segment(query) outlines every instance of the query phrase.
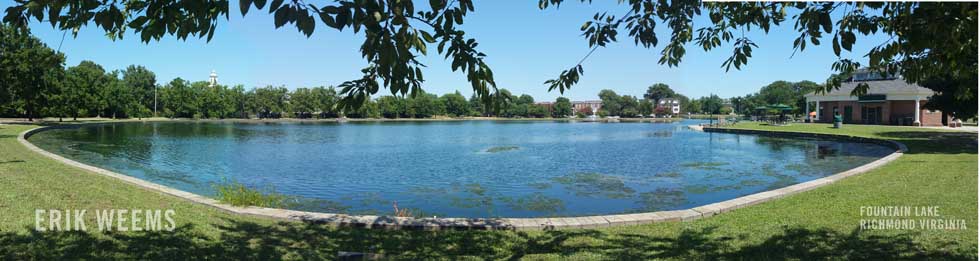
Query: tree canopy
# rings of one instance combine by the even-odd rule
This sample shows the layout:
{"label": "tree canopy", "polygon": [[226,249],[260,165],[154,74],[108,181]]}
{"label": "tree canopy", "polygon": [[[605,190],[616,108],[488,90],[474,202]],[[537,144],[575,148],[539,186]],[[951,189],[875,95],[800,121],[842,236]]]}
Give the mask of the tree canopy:
{"label": "tree canopy", "polygon": [[[22,110],[29,120],[38,115],[40,110],[51,100],[56,99],[59,83],[63,77],[64,55],[50,48],[31,34],[29,30],[20,30],[0,23],[0,110]],[[17,108],[3,108],[12,103],[18,103]]]}
{"label": "tree canopy", "polygon": [[822,88],[820,84],[810,81],[791,82],[785,81],[775,81],[761,88],[758,92],[739,97],[735,97],[731,99],[735,112],[743,114],[753,114],[757,107],[781,104],[792,106],[791,112],[795,114],[803,114],[805,109],[805,94],[812,93]]}
{"label": "tree canopy", "polygon": [[658,84],[651,85],[643,96],[647,99],[653,100],[653,104],[657,104],[661,99],[673,97],[676,93],[666,84],[662,83],[656,83]]}
{"label": "tree canopy", "polygon": [[[962,118],[969,118],[976,114],[977,88],[977,3],[891,2],[710,2],[687,1],[623,0],[623,10],[601,11],[580,26],[584,38],[593,49],[576,64],[544,84],[562,93],[577,83],[584,72],[583,64],[595,50],[617,40],[621,29],[637,45],[647,48],[657,47],[665,39],[658,64],[677,66],[687,52],[687,44],[692,43],[706,51],[726,45],[733,53],[720,64],[727,69],[745,67],[757,44],[741,32],[755,29],[768,33],[771,27],[791,22],[798,35],[791,43],[795,51],[804,51],[807,46],[830,42],[834,53],[839,59],[830,66],[838,73],[846,75],[863,66],[882,73],[900,73],[909,83],[942,82],[943,86],[930,85],[937,93],[934,98],[938,105]],[[357,106],[384,87],[394,94],[418,93],[424,80],[421,63],[415,58],[428,53],[430,44],[436,46],[437,53],[452,61],[451,69],[465,74],[477,97],[487,104],[498,104],[500,96],[490,66],[484,62],[485,53],[479,52],[477,39],[467,37],[461,28],[467,15],[476,10],[472,0],[431,0],[416,6],[416,1],[344,0],[319,4],[294,1],[239,0],[239,12],[244,16],[253,8],[274,13],[274,24],[277,28],[290,24],[306,36],[311,36],[319,21],[326,27],[341,31],[348,29],[364,37],[360,50],[369,66],[362,69],[363,77],[340,84],[343,106]],[[21,0],[7,10],[3,21],[24,26],[29,18],[48,22],[53,26],[76,33],[81,26],[93,21],[113,38],[121,38],[132,29],[145,43],[171,34],[183,40],[189,36],[211,39],[220,19],[229,17],[229,1],[187,1],[139,0],[63,2],[59,1]],[[892,37],[866,53],[867,64],[840,57],[843,51],[851,51],[859,37],[878,33]],[[566,0],[539,0],[539,9],[556,8]],[[660,23],[670,28],[668,36],[658,35],[654,29]],[[695,27],[695,18],[704,14],[711,23]],[[824,90],[839,87],[839,81],[829,81]],[[862,94],[868,89],[863,85],[853,94]],[[624,11],[624,16],[613,15],[609,12]]]}

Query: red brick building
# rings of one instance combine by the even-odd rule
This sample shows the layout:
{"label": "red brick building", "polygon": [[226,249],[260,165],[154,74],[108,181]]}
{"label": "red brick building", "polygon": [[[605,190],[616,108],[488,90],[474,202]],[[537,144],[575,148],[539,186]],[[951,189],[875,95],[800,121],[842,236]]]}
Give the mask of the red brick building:
{"label": "red brick building", "polygon": [[[865,71],[859,71],[846,81],[842,83],[840,88],[823,94],[812,94],[806,95],[806,111],[816,113],[812,121],[829,123],[833,121],[835,113],[841,113],[844,123],[865,124],[901,125],[928,126],[943,126],[952,119],[940,111],[932,111],[923,108],[934,91],[914,84],[909,84],[897,76],[882,76],[878,73]],[[852,97],[851,92],[861,83],[868,84],[869,88],[866,95]]]}

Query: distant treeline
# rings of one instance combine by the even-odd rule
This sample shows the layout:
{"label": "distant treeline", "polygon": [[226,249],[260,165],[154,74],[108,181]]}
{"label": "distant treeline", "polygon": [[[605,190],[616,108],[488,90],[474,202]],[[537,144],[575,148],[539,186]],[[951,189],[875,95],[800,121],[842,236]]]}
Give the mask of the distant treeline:
{"label": "distant treeline", "polygon": [[307,118],[329,118],[345,116],[355,118],[426,118],[436,116],[561,117],[573,115],[571,103],[567,98],[558,97],[552,105],[536,105],[530,95],[512,95],[504,89],[488,99],[466,98],[458,92],[438,96],[422,92],[411,95],[387,96],[370,99],[352,109],[338,105],[341,99],[334,87],[297,88],[291,92],[284,87],[269,86],[247,90],[242,86],[212,85],[206,81],[191,82],[178,78],[164,84],[158,84],[155,73],[142,66],[132,65],[123,70],[106,71],[103,67],[91,61],[83,61],[77,65],[64,69],[65,55],[53,50],[31,34],[26,28],[18,29],[0,23],[0,117],[24,117],[30,119],[42,117],[75,118],[82,117],[135,118],[155,116],[187,118],[277,118],[284,117]]}
{"label": "distant treeline", "polygon": [[[164,84],[158,83],[155,74],[144,66],[132,65],[122,70],[107,71],[95,62],[85,61],[66,69],[64,54],[54,51],[27,31],[0,24],[0,117],[24,117],[30,119],[41,117],[74,118],[84,117],[135,118],[158,116],[177,118],[331,118],[340,117],[363,118],[414,118],[480,116],[532,118],[582,116],[593,113],[587,107],[575,111],[569,98],[559,97],[552,103],[536,103],[533,97],[526,94],[514,95],[504,88],[489,97],[472,96],[468,99],[458,92],[439,95],[421,92],[412,95],[382,96],[366,100],[358,106],[340,106],[342,96],[334,87],[297,88],[291,91],[284,87],[269,86],[247,90],[241,85],[229,86],[202,81],[192,82],[177,78]],[[777,81],[755,94],[734,98],[728,103],[716,95],[692,99],[673,91],[668,85],[661,83],[654,84],[640,97],[618,94],[612,90],[603,90],[598,93],[603,107],[596,113],[600,116],[641,117],[673,113],[668,106],[658,106],[658,102],[664,99],[678,100],[681,113],[727,113],[733,110],[742,113],[751,113],[752,108],[773,103],[785,103],[799,110],[802,106],[802,95],[820,86],[811,82],[792,83]]]}
{"label": "distant treeline", "polygon": [[338,104],[341,98],[334,87],[297,88],[291,91],[284,87],[270,86],[246,90],[242,85],[229,86],[201,81],[191,82],[178,78],[161,85],[157,85],[154,73],[142,66],[132,65],[123,70],[107,72],[99,65],[90,61],[83,61],[78,66],[69,67],[57,81],[47,82],[53,87],[44,89],[29,112],[26,97],[14,96],[11,103],[3,103],[0,115],[4,117],[47,117],[70,118],[85,117],[132,118],[158,116],[177,118],[334,118],[338,117],[363,118],[428,118],[436,116],[460,117],[465,116],[529,117],[564,117],[572,114],[571,103],[567,98],[559,97],[552,106],[535,105],[532,97],[528,95],[512,96],[505,88],[491,106],[474,96],[468,99],[458,92],[438,96],[434,94],[423,93],[401,96],[384,96],[367,100],[358,109],[345,110]]}

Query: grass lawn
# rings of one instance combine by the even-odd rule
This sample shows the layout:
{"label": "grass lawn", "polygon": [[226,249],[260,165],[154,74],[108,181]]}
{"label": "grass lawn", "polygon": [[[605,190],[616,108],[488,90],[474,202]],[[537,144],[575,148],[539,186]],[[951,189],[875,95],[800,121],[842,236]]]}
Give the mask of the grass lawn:
{"label": "grass lawn", "polygon": [[[354,229],[299,222],[284,222],[231,215],[64,165],[29,151],[16,141],[18,133],[35,126],[17,125],[0,125],[0,257],[7,259],[118,258],[137,259],[331,259],[340,251],[384,253],[389,257],[412,259],[685,259],[908,259],[929,258],[977,260],[977,135],[902,127],[846,125],[844,129],[831,129],[827,124],[798,124],[780,127],[763,126],[756,123],[740,123],[733,128],[832,133],[897,140],[908,145],[910,151],[896,161],[878,169],[814,190],[708,218],[689,222],[673,222],[599,229],[515,232],[509,231],[411,231]],[[178,228],[173,232],[97,232],[93,213],[88,232],[33,232],[34,212],[36,208],[47,209],[175,209]],[[966,219],[966,230],[859,230],[860,206],[903,206],[938,206],[943,219]]]}

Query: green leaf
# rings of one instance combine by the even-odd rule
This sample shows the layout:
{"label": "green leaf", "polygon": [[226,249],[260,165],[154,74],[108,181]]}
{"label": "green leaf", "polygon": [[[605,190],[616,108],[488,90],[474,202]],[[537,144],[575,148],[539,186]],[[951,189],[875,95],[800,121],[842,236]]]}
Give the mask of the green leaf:
{"label": "green leaf", "polygon": [[332,16],[325,12],[320,12],[319,15],[321,19],[327,26],[339,29],[339,27]]}
{"label": "green leaf", "polygon": [[446,3],[446,1],[444,0],[431,0],[429,1],[431,9],[434,11],[440,10],[445,7]]}
{"label": "green leaf", "polygon": [[829,12],[823,12],[825,13],[821,13],[820,20],[820,22],[823,28],[826,33],[831,33],[832,31],[832,21]]}
{"label": "green leaf", "polygon": [[287,12],[288,8],[281,8],[276,11],[274,17],[274,23],[276,28],[279,28],[283,26],[286,22],[288,14]]}
{"label": "green leaf", "polygon": [[832,41],[833,46],[833,50],[836,56],[840,56],[841,51],[841,47],[839,43],[838,37],[839,36],[835,35]]}
{"label": "green leaf", "polygon": [[420,32],[422,35],[424,40],[429,43],[435,43],[435,39],[433,38],[431,34],[430,34],[426,31],[420,31]]}
{"label": "green leaf", "polygon": [[853,32],[845,32],[842,36],[842,45],[843,49],[850,51],[853,44],[856,41],[855,36]]}
{"label": "green leaf", "polygon": [[61,12],[62,6],[63,5],[58,4],[54,4],[56,5],[51,6],[49,10],[48,18],[52,27],[54,27],[58,21],[59,20],[58,18]]}
{"label": "green leaf", "polygon": [[139,17],[138,17],[129,23],[129,27],[134,28],[141,28],[148,20],[149,19],[145,16],[141,16]]}
{"label": "green leaf", "polygon": [[252,3],[252,0],[240,0],[239,3],[239,5],[242,16],[246,15],[249,10]]}
{"label": "green leaf", "polygon": [[277,10],[282,4],[284,0],[273,0],[270,6],[269,13],[271,13]]}

